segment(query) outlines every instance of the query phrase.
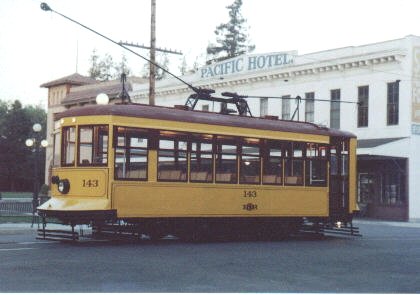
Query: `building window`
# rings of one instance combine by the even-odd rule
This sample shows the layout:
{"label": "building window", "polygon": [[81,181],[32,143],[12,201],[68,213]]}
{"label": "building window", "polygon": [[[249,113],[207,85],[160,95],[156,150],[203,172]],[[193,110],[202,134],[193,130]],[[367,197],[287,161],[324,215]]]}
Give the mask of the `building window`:
{"label": "building window", "polygon": [[367,127],[368,125],[368,115],[369,95],[369,86],[359,86],[358,89],[358,127]]}
{"label": "building window", "polygon": [[261,98],[260,101],[260,117],[262,117],[268,115],[268,98]]}
{"label": "building window", "polygon": [[397,125],[399,120],[399,81],[395,81],[397,82],[387,83],[388,88],[387,95],[387,124],[390,125]]}
{"label": "building window", "polygon": [[382,196],[380,200],[381,204],[388,205],[399,205],[403,204],[402,195],[400,191],[401,183],[400,174],[396,172],[393,173],[387,172],[383,175],[383,192]]}
{"label": "building window", "polygon": [[340,89],[333,89],[335,90],[331,90],[331,97],[330,116],[330,128],[339,129],[340,127]]}
{"label": "building window", "polygon": [[314,122],[314,92],[307,92],[309,93],[305,93],[305,122]]}
{"label": "building window", "polygon": [[282,96],[282,119],[285,120],[290,120],[290,95],[285,95],[287,96]]}

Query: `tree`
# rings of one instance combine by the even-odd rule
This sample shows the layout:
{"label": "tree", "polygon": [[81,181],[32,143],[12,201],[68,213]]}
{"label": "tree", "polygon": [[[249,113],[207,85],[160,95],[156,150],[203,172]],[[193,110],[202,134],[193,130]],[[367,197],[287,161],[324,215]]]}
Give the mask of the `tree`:
{"label": "tree", "polygon": [[109,81],[112,77],[113,79],[113,74],[112,72],[115,66],[114,65],[113,59],[111,55],[107,53],[106,53],[104,58],[99,62],[99,66],[100,72],[98,79],[101,81]]}
{"label": "tree", "polygon": [[[167,54],[165,52],[162,57],[160,59],[159,65],[165,69],[166,70],[170,69],[169,68],[169,59]],[[167,74],[167,73],[160,68],[157,68],[156,71],[156,80],[160,80],[166,78]]]}
{"label": "tree", "polygon": [[[34,133],[32,129],[33,124],[40,123],[42,127],[40,137],[45,139],[46,129],[46,112],[40,107],[33,107],[31,106],[23,108],[20,102],[17,100],[11,103],[0,102],[0,185],[0,189],[13,191],[18,190],[32,190],[33,178],[33,154],[30,148],[25,145],[25,140],[34,137]],[[45,151],[43,151],[43,156],[40,163],[40,167],[44,167],[45,155]],[[40,181],[44,179],[44,172],[42,168],[40,170]]]}
{"label": "tree", "polygon": [[188,71],[187,66],[188,66],[187,63],[186,58],[184,55],[180,60],[179,70],[181,75],[185,75],[187,72]]}
{"label": "tree", "polygon": [[216,44],[210,43],[207,48],[207,53],[211,59],[221,60],[234,57],[243,53],[252,51],[255,49],[255,45],[249,44],[246,23],[246,19],[242,16],[241,12],[242,0],[235,0],[231,5],[226,7],[229,11],[229,22],[220,24],[214,32],[216,35]]}
{"label": "tree", "polygon": [[[158,60],[157,64],[167,70],[169,69],[169,63],[170,63],[167,53],[162,53],[164,54],[158,54]],[[156,80],[160,80],[166,77],[167,73],[163,71],[160,67],[156,67],[156,74],[155,78]],[[148,62],[144,64],[142,73],[142,77],[145,78],[149,78],[150,73],[149,69],[150,65]]]}
{"label": "tree", "polygon": [[88,69],[89,77],[93,78],[94,79],[98,79],[100,75],[101,72],[99,64],[99,56],[96,51],[96,49],[94,49],[90,58],[91,67]]}
{"label": "tree", "polygon": [[128,77],[131,73],[131,69],[128,66],[127,59],[125,55],[123,54],[119,63],[114,65],[114,78],[116,79],[120,77],[122,73],[125,73]]}
{"label": "tree", "polygon": [[100,57],[97,53],[96,49],[94,49],[90,58],[90,68],[88,69],[88,73],[90,77],[100,81],[107,81],[112,79],[116,79],[120,78],[120,77],[123,72],[128,75],[131,73],[131,69],[128,66],[127,62],[127,58],[123,54],[120,63],[115,63],[112,56],[106,52],[104,57]]}

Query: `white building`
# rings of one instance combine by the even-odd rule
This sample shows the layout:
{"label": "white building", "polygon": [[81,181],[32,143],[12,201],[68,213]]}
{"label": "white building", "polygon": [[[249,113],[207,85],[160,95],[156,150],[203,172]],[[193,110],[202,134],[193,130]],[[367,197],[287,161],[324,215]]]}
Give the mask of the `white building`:
{"label": "white building", "polygon": [[[353,132],[358,136],[358,152],[359,202],[364,214],[371,217],[402,220],[420,220],[420,152],[420,36],[407,36],[405,38],[360,46],[342,48],[302,55],[293,52],[245,55],[201,68],[196,73],[180,77],[194,86],[214,89],[218,95],[225,91],[256,97],[247,99],[253,116],[274,115],[289,120],[297,109],[294,119],[300,119]],[[158,105],[171,106],[184,103],[193,90],[172,77],[156,83],[156,101]],[[130,95],[134,102],[148,103],[148,83],[132,83]],[[201,102],[195,109],[218,111],[218,107],[211,103]],[[299,96],[306,99],[301,101],[298,108],[296,99],[279,99],[288,96],[292,98]],[[331,102],[331,100],[341,100],[342,103]],[[65,99],[67,105],[72,100]]]}

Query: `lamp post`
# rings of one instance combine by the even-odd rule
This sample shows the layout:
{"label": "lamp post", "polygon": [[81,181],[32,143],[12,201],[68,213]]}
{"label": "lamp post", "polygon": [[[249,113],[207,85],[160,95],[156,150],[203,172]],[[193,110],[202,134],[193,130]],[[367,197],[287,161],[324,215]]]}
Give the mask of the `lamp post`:
{"label": "lamp post", "polygon": [[35,136],[26,140],[25,143],[27,147],[32,148],[32,152],[34,153],[34,167],[33,200],[32,198],[33,212],[32,223],[31,227],[33,227],[36,209],[39,203],[38,197],[39,189],[39,165],[40,149],[41,147],[45,148],[49,145],[46,139],[40,140],[40,133],[42,129],[41,123],[36,123],[32,126]]}

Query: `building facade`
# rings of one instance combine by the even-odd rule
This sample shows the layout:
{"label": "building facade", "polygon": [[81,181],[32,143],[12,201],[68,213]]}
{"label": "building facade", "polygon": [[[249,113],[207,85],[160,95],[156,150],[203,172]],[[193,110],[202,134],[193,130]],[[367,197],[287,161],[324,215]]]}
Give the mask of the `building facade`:
{"label": "building facade", "polygon": [[[400,39],[365,45],[348,47],[301,55],[291,52],[245,55],[206,66],[191,74],[180,77],[192,86],[215,89],[217,96],[226,91],[246,95],[253,116],[273,115],[282,119],[307,121],[355,133],[358,138],[358,196],[361,215],[392,220],[420,220],[420,127],[420,37],[408,36]],[[193,91],[187,86],[174,79],[170,78],[156,82],[156,101],[158,105],[170,106],[184,104],[187,98]],[[129,93],[133,102],[148,103],[148,84],[143,82],[138,83],[132,82]],[[218,111],[218,106],[211,103],[201,102],[195,108],[206,111]]]}

